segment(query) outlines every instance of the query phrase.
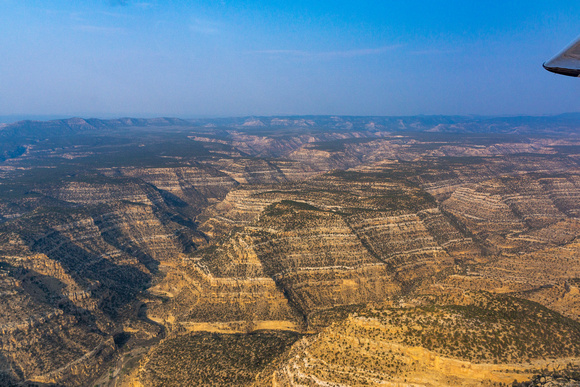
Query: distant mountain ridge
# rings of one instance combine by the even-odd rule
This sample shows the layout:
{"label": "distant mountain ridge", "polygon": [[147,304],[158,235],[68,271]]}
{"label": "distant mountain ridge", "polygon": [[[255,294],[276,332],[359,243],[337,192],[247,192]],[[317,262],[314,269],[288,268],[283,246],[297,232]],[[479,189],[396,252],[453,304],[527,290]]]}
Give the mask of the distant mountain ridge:
{"label": "distant mountain ridge", "polygon": [[113,131],[125,128],[198,127],[231,129],[250,131],[260,128],[321,128],[338,130],[395,131],[403,131],[467,133],[529,133],[537,131],[542,133],[558,131],[576,132],[580,125],[580,113],[569,113],[555,116],[532,116],[498,117],[425,115],[411,116],[254,116],[223,118],[185,119],[167,117],[151,118],[134,118],[128,117],[113,119],[81,118],[77,117],[46,121],[36,121],[28,120],[0,125],[0,138],[30,137],[73,134],[98,130]]}

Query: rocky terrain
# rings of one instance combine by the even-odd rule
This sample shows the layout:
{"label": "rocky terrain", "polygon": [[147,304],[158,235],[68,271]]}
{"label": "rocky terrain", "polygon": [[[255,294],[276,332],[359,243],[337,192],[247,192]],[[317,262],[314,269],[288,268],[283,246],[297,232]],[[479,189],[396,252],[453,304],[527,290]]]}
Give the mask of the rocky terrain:
{"label": "rocky terrain", "polygon": [[392,385],[399,383],[413,385],[504,385],[529,378],[531,373],[548,366],[555,366],[547,358],[559,358],[577,365],[579,324],[537,304],[509,297],[495,297],[487,293],[445,293],[434,295],[358,309],[347,318],[324,329],[318,335],[303,339],[293,347],[280,362],[258,376],[256,384],[297,385],[377,385],[381,384]]}
{"label": "rocky terrain", "polygon": [[136,385],[502,385],[555,382],[557,378],[573,380],[580,357],[580,291],[580,162],[579,116],[567,115],[555,117],[484,118],[462,117],[256,117],[204,120],[152,119],[75,119],[44,122],[21,122],[0,127],[0,292],[3,301],[0,316],[0,385]]}

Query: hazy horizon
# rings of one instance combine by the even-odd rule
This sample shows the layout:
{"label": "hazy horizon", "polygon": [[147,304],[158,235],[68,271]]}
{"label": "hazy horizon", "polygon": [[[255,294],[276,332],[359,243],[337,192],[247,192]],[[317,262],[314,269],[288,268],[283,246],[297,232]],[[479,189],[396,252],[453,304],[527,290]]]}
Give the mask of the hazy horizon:
{"label": "hazy horizon", "polygon": [[75,118],[107,120],[112,120],[126,118],[143,119],[166,118],[172,118],[186,120],[201,120],[247,118],[273,118],[277,117],[281,118],[304,117],[327,117],[331,116],[344,117],[410,117],[459,117],[483,119],[502,118],[533,117],[553,117],[571,115],[580,115],[580,112],[567,112],[555,114],[539,114],[535,115],[515,114],[485,115],[470,114],[458,115],[430,114],[400,115],[352,115],[330,114],[316,114],[312,115],[290,114],[254,115],[218,115],[178,116],[148,114],[143,116],[133,115],[117,115],[113,114],[107,115],[60,115],[56,114],[52,115],[18,115],[0,116],[0,124],[9,124],[24,121],[44,121],[63,120]]}
{"label": "hazy horizon", "polygon": [[110,114],[98,116],[88,115],[18,115],[0,116],[0,124],[9,124],[24,121],[42,121],[63,120],[75,118],[89,119],[110,120],[126,118],[143,119],[166,118],[172,118],[186,120],[201,120],[246,118],[250,118],[254,117],[259,118],[279,117],[283,118],[300,117],[326,117],[330,116],[345,117],[419,117],[423,116],[428,117],[460,117],[480,119],[506,118],[529,117],[554,117],[570,115],[578,115],[580,118],[580,111],[578,112],[567,112],[555,114],[539,114],[535,115],[515,114],[485,115],[468,114],[460,115],[428,114],[404,115],[352,115],[330,114],[316,114],[312,115],[290,114],[254,115],[216,115],[181,116],[183,117],[175,116],[148,114],[143,116],[131,115],[120,115]]}

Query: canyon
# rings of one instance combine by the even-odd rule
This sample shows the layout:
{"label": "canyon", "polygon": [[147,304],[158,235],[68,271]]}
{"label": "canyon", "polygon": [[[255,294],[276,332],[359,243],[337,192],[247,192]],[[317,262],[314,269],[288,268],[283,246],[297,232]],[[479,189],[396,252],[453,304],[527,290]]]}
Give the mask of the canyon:
{"label": "canyon", "polygon": [[274,386],[383,385],[387,386],[508,385],[549,378],[557,386],[580,379],[580,115],[550,117],[483,118],[431,116],[405,117],[257,117],[185,120],[171,118],[98,120],[77,118],[44,122],[26,121],[0,126],[0,368],[1,386],[150,386],[221,385]]}

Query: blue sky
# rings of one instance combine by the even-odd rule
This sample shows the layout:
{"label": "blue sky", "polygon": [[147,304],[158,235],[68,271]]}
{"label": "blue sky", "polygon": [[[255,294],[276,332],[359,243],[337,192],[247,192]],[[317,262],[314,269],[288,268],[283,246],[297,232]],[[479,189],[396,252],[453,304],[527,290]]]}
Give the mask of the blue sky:
{"label": "blue sky", "polygon": [[538,115],[580,111],[580,80],[547,73],[540,65],[580,34],[580,8],[570,2],[417,0],[403,1],[291,1],[205,0],[199,1],[161,0],[0,0],[0,115],[53,115],[94,117],[131,116],[176,116],[181,117],[298,114],[399,115],[429,114]]}

